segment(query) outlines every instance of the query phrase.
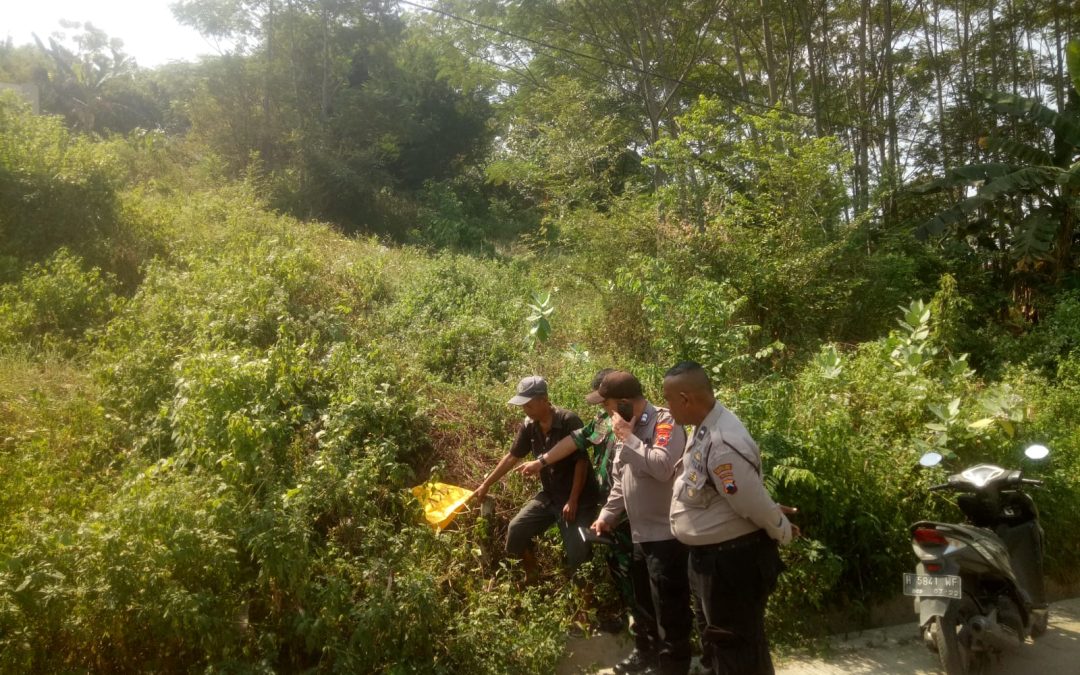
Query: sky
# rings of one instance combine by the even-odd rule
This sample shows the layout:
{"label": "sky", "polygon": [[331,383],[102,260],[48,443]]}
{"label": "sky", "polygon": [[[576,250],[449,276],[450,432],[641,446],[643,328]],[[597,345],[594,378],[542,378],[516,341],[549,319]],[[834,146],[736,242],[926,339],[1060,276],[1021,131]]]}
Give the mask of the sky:
{"label": "sky", "polygon": [[219,53],[214,43],[203,38],[194,29],[180,25],[172,15],[169,5],[176,0],[0,0],[0,42],[10,36],[16,45],[33,43],[34,32],[46,43],[48,36],[57,31],[68,32],[59,25],[60,19],[84,22],[88,21],[108,34],[123,40],[125,52],[134,57],[140,67],[153,67],[177,60],[194,61],[199,55]]}

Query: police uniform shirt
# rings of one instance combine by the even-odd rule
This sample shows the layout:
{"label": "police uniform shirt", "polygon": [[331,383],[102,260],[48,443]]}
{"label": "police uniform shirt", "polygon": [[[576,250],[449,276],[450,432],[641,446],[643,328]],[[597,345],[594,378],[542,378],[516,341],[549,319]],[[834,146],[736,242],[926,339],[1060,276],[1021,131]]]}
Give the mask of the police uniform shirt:
{"label": "police uniform shirt", "polygon": [[624,442],[617,442],[612,471],[613,482],[607,501],[598,517],[614,527],[625,513],[630,523],[632,541],[637,542],[665,541],[673,538],[668,517],[676,466],[686,439],[685,427],[676,424],[668,411],[648,403],[634,427],[632,435]]}
{"label": "police uniform shirt", "polygon": [[[553,412],[551,427],[549,433],[545,436],[540,424],[530,418],[522,425],[510,449],[510,454],[518,458],[524,458],[531,453],[536,458],[549,450],[561,440],[575,430],[582,428],[583,424],[577,413],[556,407]],[[587,454],[580,450],[562,461],[552,463],[542,469],[540,475],[542,490],[556,507],[561,508],[568,500],[572,489],[576,464],[579,457],[588,460]],[[594,504],[598,501],[596,479],[591,475],[592,469],[590,464],[583,489],[579,499],[579,505]]]}
{"label": "police uniform shirt", "polygon": [[683,470],[674,485],[670,512],[671,532],[683,543],[694,545],[716,544],[763,529],[774,539],[785,545],[791,539],[791,525],[765,488],[761,476],[761,458],[759,448],[739,419],[717,402],[689,440],[683,459]]}

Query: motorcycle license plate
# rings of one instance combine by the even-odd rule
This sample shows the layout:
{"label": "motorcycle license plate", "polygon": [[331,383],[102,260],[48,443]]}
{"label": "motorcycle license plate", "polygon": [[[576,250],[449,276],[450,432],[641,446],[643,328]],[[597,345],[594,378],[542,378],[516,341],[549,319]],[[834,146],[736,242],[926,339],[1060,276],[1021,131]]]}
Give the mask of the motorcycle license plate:
{"label": "motorcycle license plate", "polygon": [[956,575],[931,575],[904,573],[903,594],[911,596],[923,596],[961,599],[961,577]]}

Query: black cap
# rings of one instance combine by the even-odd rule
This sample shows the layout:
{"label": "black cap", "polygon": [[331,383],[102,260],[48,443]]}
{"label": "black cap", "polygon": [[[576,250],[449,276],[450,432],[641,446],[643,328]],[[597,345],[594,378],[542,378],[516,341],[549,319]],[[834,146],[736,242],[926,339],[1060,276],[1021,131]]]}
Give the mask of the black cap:
{"label": "black cap", "polygon": [[606,368],[597,372],[590,384],[590,393],[585,396],[586,403],[597,404],[602,403],[603,397],[599,394],[598,390],[602,382],[607,375],[616,371],[611,368]]}
{"label": "black cap", "polygon": [[634,375],[626,371],[613,371],[605,376],[598,389],[585,398],[587,402],[598,403],[605,399],[636,399],[643,395],[641,383]]}

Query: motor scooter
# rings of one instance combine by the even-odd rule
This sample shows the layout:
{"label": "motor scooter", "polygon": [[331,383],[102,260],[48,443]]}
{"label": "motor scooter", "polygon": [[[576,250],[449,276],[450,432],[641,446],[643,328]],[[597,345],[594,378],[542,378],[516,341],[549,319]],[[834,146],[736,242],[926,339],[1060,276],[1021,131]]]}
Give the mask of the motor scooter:
{"label": "motor scooter", "polygon": [[[1048,622],[1043,573],[1044,536],[1035,503],[1025,489],[1042,486],[1042,481],[1022,477],[1022,470],[1009,470],[992,464],[977,464],[948,477],[946,482],[929,489],[957,493],[956,503],[966,519],[964,523],[921,521],[911,525],[912,546],[919,560],[914,574],[904,574],[904,594],[914,596],[923,641],[931,651],[937,653],[947,675],[981,674],[1002,654],[1045,632]],[[1039,445],[1029,447],[1024,454],[1031,459],[1044,459],[1050,451]],[[930,468],[942,462],[941,454],[932,452],[923,456],[919,463]]]}

